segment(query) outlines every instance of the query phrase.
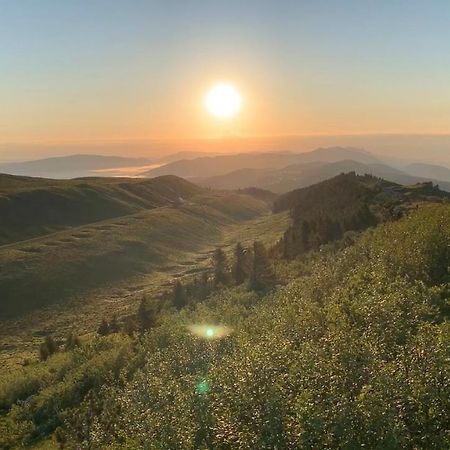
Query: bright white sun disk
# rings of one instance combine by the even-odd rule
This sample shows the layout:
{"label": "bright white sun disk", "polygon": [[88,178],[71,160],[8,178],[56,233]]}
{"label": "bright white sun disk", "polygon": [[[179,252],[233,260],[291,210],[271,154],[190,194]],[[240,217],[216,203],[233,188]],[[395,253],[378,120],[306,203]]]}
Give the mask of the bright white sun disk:
{"label": "bright white sun disk", "polygon": [[218,84],[210,90],[206,97],[206,105],[211,114],[217,117],[224,118],[231,118],[239,111],[241,104],[241,98],[237,90],[233,86],[226,84]]}

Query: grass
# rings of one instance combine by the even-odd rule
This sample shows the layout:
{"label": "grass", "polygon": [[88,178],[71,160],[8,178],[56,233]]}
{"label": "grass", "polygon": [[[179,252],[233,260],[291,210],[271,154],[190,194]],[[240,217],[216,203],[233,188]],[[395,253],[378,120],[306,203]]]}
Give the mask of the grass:
{"label": "grass", "polygon": [[[205,269],[209,264],[211,254],[217,245],[224,245],[229,253],[237,240],[249,243],[256,238],[271,242],[285,230],[288,219],[288,214],[271,215],[265,203],[252,197],[233,193],[215,193],[207,191],[196,195],[179,207],[162,207],[67,230],[29,241],[0,247],[0,289],[4,294],[1,301],[15,317],[3,321],[0,336],[0,360],[6,372],[20,366],[25,359],[36,359],[38,345],[47,333],[62,338],[71,331],[87,337],[95,331],[102,317],[111,317],[114,312],[120,315],[134,311],[143,293],[151,296],[171,287],[174,279],[188,277]],[[36,308],[30,313],[30,302]],[[16,315],[23,310],[24,314]]]}
{"label": "grass", "polygon": [[0,226],[0,245],[29,239],[72,227],[132,214],[143,210],[170,205],[182,198],[187,199],[202,192],[202,189],[180,178],[169,176],[146,180],[121,178],[87,178],[71,180],[50,180],[0,175],[0,215],[2,219]]}

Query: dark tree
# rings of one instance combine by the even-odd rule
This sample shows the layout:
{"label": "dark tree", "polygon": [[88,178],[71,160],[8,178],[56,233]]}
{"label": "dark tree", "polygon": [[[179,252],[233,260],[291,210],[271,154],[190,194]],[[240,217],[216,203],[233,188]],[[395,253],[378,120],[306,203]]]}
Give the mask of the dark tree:
{"label": "dark tree", "polygon": [[220,284],[224,284],[224,285],[228,284],[227,261],[225,253],[221,248],[217,248],[214,253],[213,260],[214,279],[214,283],[216,286]]}
{"label": "dark tree", "polygon": [[131,316],[127,316],[124,321],[124,330],[127,335],[131,337],[137,329],[136,323],[133,317]]}
{"label": "dark tree", "polygon": [[174,286],[173,293],[173,303],[175,307],[179,310],[186,306],[187,302],[187,298],[184,286],[182,285],[180,281],[177,281]]}
{"label": "dark tree", "polygon": [[236,244],[234,255],[235,257],[233,268],[233,279],[237,285],[242,284],[246,279],[248,275],[247,258],[246,251],[240,242]]}
{"label": "dark tree", "polygon": [[73,333],[70,333],[66,338],[65,345],[66,346],[64,346],[66,350],[71,350],[75,348],[80,346],[81,344],[79,337]]}
{"label": "dark tree", "polygon": [[120,331],[120,326],[117,319],[117,315],[115,314],[114,314],[110,323],[109,322],[109,327],[110,333],[119,333]]}
{"label": "dark tree", "polygon": [[253,248],[253,259],[252,270],[250,278],[250,288],[258,292],[264,292],[270,290],[275,285],[276,281],[274,270],[271,262],[268,256],[265,246],[260,241],[255,241]]}
{"label": "dark tree", "polygon": [[139,329],[141,332],[145,332],[156,325],[157,313],[154,302],[150,303],[146,297],[144,296],[141,300],[137,313],[137,320]]}
{"label": "dark tree", "polygon": [[56,344],[54,340],[51,336],[46,336],[44,342],[40,345],[39,352],[39,356],[41,361],[48,359],[48,357],[55,353],[58,349]]}
{"label": "dark tree", "polygon": [[200,279],[199,286],[199,298],[202,300],[206,299],[209,294],[211,289],[210,284],[209,277],[207,272],[203,272]]}
{"label": "dark tree", "polygon": [[102,319],[102,320],[98,328],[97,333],[102,336],[105,336],[109,334],[110,333],[110,329],[109,324],[106,320],[107,319]]}

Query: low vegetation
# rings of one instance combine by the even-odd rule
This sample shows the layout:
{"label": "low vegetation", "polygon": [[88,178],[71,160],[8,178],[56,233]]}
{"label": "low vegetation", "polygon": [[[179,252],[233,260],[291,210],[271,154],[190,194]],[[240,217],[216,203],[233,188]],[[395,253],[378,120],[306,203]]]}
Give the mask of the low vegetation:
{"label": "low vegetation", "polygon": [[[135,313],[123,316],[107,315],[98,324],[97,336],[81,341],[74,335],[62,342],[43,339],[48,354],[41,362],[31,363],[0,383],[0,446],[78,449],[267,449],[318,448],[441,449],[450,447],[450,323],[450,208],[435,189],[402,202],[401,214],[383,215],[388,203],[373,200],[371,189],[363,202],[376,220],[335,237],[285,258],[278,243],[236,242],[231,253],[218,246],[206,271],[182,280],[176,280],[156,298],[143,296]],[[362,180],[351,178],[338,182],[346,184]],[[359,192],[349,199],[361,200]],[[372,190],[379,182],[370,180]],[[295,201],[291,207],[295,222]]]}

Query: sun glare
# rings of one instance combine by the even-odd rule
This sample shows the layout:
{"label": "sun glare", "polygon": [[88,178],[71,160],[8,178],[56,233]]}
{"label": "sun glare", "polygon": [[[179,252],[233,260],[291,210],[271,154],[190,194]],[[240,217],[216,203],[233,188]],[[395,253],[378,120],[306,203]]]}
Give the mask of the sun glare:
{"label": "sun glare", "polygon": [[205,101],[206,106],[210,113],[215,116],[221,118],[230,118],[234,116],[238,113],[241,106],[241,97],[239,93],[232,85],[226,84],[217,84],[207,93]]}

